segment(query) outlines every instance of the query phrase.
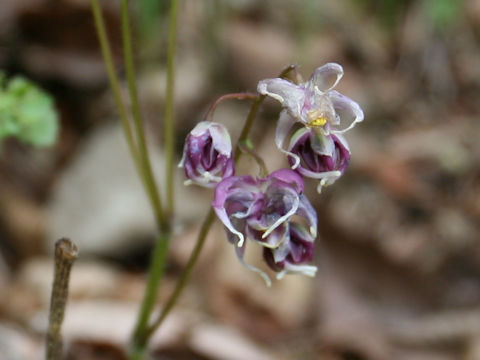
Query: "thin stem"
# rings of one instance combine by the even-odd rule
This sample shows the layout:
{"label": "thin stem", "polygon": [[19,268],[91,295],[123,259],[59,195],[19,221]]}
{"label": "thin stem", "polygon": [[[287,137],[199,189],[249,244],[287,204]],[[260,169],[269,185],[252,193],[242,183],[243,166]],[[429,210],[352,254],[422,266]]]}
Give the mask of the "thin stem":
{"label": "thin stem", "polygon": [[203,223],[198,236],[197,241],[186,266],[178,283],[174,291],[169,298],[158,317],[152,324],[148,330],[147,337],[150,337],[158,328],[162,323],[174,306],[186,285],[203,247],[209,231],[215,219],[215,214],[212,208],[210,209]]}
{"label": "thin stem", "polygon": [[68,239],[62,238],[55,243],[55,264],[54,279],[51,296],[48,335],[47,333],[46,356],[46,360],[60,360],[62,357],[62,344],[61,327],[64,317],[66,305],[68,298],[68,287],[71,269],[74,262],[78,255],[78,248],[73,242]]}
{"label": "thin stem", "polygon": [[245,144],[248,139],[249,133],[250,135],[251,128],[255,119],[259,109],[266,97],[265,95],[258,95],[251,108],[237,143],[237,150],[235,153],[235,162],[238,162],[240,158],[242,153],[240,144]]}
{"label": "thin stem", "polygon": [[268,169],[263,159],[251,148],[246,144],[242,143],[238,144],[240,150],[244,153],[250,156],[254,159],[257,164],[259,168],[259,177],[266,177],[269,173]]}
{"label": "thin stem", "polygon": [[229,94],[226,94],[219,97],[210,107],[206,114],[205,119],[207,121],[212,121],[213,115],[218,105],[222,102],[229,99],[236,99],[240,100],[247,99],[251,99],[253,100],[257,98],[257,94],[251,93],[233,93]]}
{"label": "thin stem", "polygon": [[98,0],[91,0],[91,5],[98,37],[100,43],[103,56],[107,69],[110,84],[121,120],[122,125],[129,149],[135,164],[138,173],[141,174],[141,169],[140,162],[135,143],[131,127],[129,122],[126,108],[121,95],[121,91],[118,79],[115,65],[113,61],[112,53],[108,39],[102,13]]}
{"label": "thin stem", "polygon": [[151,313],[156,305],[158,288],[160,287],[166,265],[170,235],[168,232],[164,234],[160,234],[156,241],[156,244],[154,252],[152,256],[147,286],[139,315],[132,339],[131,354],[131,359],[141,359],[146,351],[147,343],[149,335],[148,325]]}
{"label": "thin stem", "polygon": [[129,13],[129,0],[122,0],[122,32],[124,48],[124,54],[129,92],[132,105],[132,113],[137,137],[138,147],[144,180],[145,187],[150,199],[159,228],[165,230],[168,226],[163,210],[161,198],[152,168],[145,138],[145,133],[143,125],[143,119],[139,103],[136,82],[135,69],[133,57],[133,52],[131,36],[131,29]]}
{"label": "thin stem", "polygon": [[165,115],[165,147],[167,160],[166,164],[167,184],[167,210],[169,217],[172,217],[174,213],[174,162],[175,146],[174,111],[175,64],[177,40],[178,18],[178,14],[179,0],[171,0],[171,6],[169,18],[170,24],[169,29],[169,33],[167,63],[167,81],[166,92]]}

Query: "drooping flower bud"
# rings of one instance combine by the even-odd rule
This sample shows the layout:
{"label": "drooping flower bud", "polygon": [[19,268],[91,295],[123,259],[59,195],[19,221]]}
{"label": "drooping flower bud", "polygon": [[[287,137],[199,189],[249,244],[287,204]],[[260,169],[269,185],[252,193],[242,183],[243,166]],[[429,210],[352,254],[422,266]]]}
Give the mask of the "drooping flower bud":
{"label": "drooping flower bud", "polygon": [[[295,155],[300,160],[298,166],[295,170],[303,176],[321,180],[316,190],[320,192],[322,187],[329,185],[336,181],[344,172],[348,165],[351,155],[348,145],[344,137],[340,134],[323,135],[313,129],[307,128],[301,128],[292,136],[288,151]],[[289,157],[289,162],[292,166],[296,163],[296,159]]]}
{"label": "drooping flower bud", "polygon": [[183,154],[179,167],[184,167],[187,179],[185,185],[195,184],[206,187],[214,187],[224,178],[234,175],[234,161],[232,153],[232,146],[230,136],[226,128],[222,125],[218,123],[205,121],[197,124],[187,137],[185,142]]}

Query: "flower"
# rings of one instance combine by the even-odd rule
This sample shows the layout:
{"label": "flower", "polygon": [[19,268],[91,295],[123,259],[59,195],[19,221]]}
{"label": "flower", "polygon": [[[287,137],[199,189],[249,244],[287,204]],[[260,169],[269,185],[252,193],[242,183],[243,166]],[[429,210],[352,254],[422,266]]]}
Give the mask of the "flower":
{"label": "flower", "polygon": [[[305,127],[298,130],[291,138],[288,151],[297,156],[300,160],[298,166],[295,170],[303,176],[320,180],[317,190],[320,193],[323,186],[331,185],[334,182],[343,174],[347,167],[351,156],[348,144],[345,139],[341,134],[319,135],[310,128]],[[296,160],[289,156],[289,163],[293,166]]]}
{"label": "flower", "polygon": [[203,121],[197,124],[187,137],[184,146],[183,156],[179,166],[184,168],[188,180],[184,181],[185,185],[195,184],[206,187],[215,187],[222,179],[234,175],[234,160],[232,154],[232,146],[230,136],[226,128],[219,123]]}
{"label": "flower", "polygon": [[313,260],[314,252],[314,242],[315,238],[304,227],[297,223],[291,223],[289,229],[289,234],[288,241],[286,241],[276,249],[264,248],[263,256],[266,262],[272,270],[278,272],[277,279],[281,279],[286,273],[300,273],[309,276],[314,276],[317,270],[316,266],[306,265]]}
{"label": "flower", "polygon": [[[269,96],[279,101],[284,108],[280,115],[276,130],[275,141],[278,148],[283,152],[293,157],[295,161],[291,169],[296,168],[300,162],[298,156],[284,149],[283,145],[291,129],[296,122],[300,123],[307,127],[312,129],[320,135],[339,134],[346,132],[364,119],[363,111],[357,103],[333,89],[343,76],[343,68],[337,63],[328,63],[316,69],[312,76],[307,82],[297,85],[287,80],[280,78],[267,79],[259,82],[257,89],[260,94]],[[341,123],[347,123],[344,127],[340,128]]]}
{"label": "flower", "polygon": [[255,241],[265,248],[274,249],[280,248],[283,243],[288,242],[290,231],[289,221],[295,215],[304,220],[312,237],[316,237],[317,227],[317,216],[314,209],[303,192],[304,188],[304,182],[302,177],[294,171],[289,169],[281,169],[264,178],[256,179],[249,175],[241,176],[233,176],[225,179],[217,185],[213,205],[215,212],[226,228],[229,241],[234,244],[237,255],[241,262],[250,269],[257,272],[270,284],[270,279],[263,271],[244,262],[243,257],[246,245],[245,238]]}

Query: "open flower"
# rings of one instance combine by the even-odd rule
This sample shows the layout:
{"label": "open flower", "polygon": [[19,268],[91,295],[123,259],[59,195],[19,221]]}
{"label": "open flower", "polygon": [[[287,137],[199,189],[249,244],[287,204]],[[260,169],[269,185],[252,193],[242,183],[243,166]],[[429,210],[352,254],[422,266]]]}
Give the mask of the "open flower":
{"label": "open flower", "polygon": [[288,239],[275,249],[265,248],[263,255],[266,262],[272,270],[278,272],[277,279],[281,279],[285,274],[292,273],[299,273],[308,276],[315,276],[317,270],[316,266],[308,265],[313,259],[314,253],[314,243],[315,237],[301,225],[297,223],[291,223],[289,226],[289,234]]}
{"label": "open flower", "polygon": [[188,180],[185,181],[185,185],[195,184],[206,187],[213,187],[224,178],[234,175],[234,160],[232,154],[232,146],[230,136],[226,128],[222,125],[218,123],[205,121],[197,124],[187,137],[185,142],[183,156],[179,166],[184,168]]}
{"label": "open flower", "polygon": [[[316,132],[309,128],[305,127],[300,129],[292,136],[288,150],[291,153],[297,156],[300,161],[298,166],[295,170],[303,176],[320,180],[317,190],[320,193],[323,186],[331,185],[334,182],[343,174],[347,167],[351,156],[348,144],[345,139],[341,134],[320,135]],[[289,156],[289,163],[293,166],[296,160]]]}
{"label": "open flower", "polygon": [[316,237],[317,225],[317,218],[316,213],[306,196],[302,194],[304,187],[304,181],[300,175],[289,169],[284,169],[274,172],[265,178],[256,179],[251,176],[233,176],[225,179],[217,185],[213,205],[215,212],[226,228],[229,241],[234,244],[237,255],[242,263],[250,269],[259,273],[269,285],[270,279],[261,270],[244,262],[243,257],[246,245],[246,238],[256,242],[266,248],[273,249],[279,248],[289,239],[290,233],[289,221],[294,215],[303,218],[312,237]]}
{"label": "open flower", "polygon": [[293,157],[295,162],[292,168],[296,168],[300,162],[298,156],[284,149],[283,145],[293,125],[297,122],[312,129],[320,135],[339,134],[343,133],[354,127],[356,123],[363,121],[364,117],[363,111],[357,103],[333,89],[343,76],[343,68],[335,63],[328,63],[316,69],[312,76],[307,82],[297,85],[287,80],[281,78],[267,79],[259,82],[257,89],[260,94],[267,95],[279,101],[284,108],[280,115],[276,131],[275,141],[278,148],[283,152]]}

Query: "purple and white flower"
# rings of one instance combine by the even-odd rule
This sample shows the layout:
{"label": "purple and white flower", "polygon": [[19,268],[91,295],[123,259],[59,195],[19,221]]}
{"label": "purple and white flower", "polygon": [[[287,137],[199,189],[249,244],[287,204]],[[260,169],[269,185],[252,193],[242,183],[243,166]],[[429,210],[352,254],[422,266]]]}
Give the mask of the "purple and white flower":
{"label": "purple and white flower", "polygon": [[328,63],[316,69],[311,78],[304,83],[297,85],[287,80],[280,78],[267,79],[259,82],[257,89],[260,94],[269,96],[279,101],[284,109],[281,113],[277,126],[275,140],[277,147],[283,152],[293,157],[295,161],[292,168],[299,166],[300,160],[297,155],[290,152],[283,147],[291,129],[295,123],[300,123],[313,130],[320,135],[341,134],[349,130],[364,119],[363,111],[357,103],[333,89],[343,76],[343,68],[337,63]]}
{"label": "purple and white flower", "polygon": [[246,245],[246,238],[256,242],[265,248],[272,249],[279,249],[285,243],[289,242],[290,234],[290,219],[295,215],[302,219],[307,225],[310,235],[315,239],[317,230],[317,214],[303,192],[304,186],[304,179],[297,173],[289,169],[282,169],[274,172],[265,178],[256,179],[251,176],[233,176],[225,179],[217,185],[213,205],[215,212],[226,228],[229,241],[234,244],[237,255],[242,263],[250,269],[257,272],[270,284],[270,279],[263,271],[244,262],[243,257]]}
{"label": "purple and white flower", "polygon": [[[310,128],[305,127],[299,129],[291,138],[288,151],[296,156],[300,161],[295,171],[305,177],[312,178],[320,180],[317,190],[320,193],[323,186],[331,185],[344,173],[350,160],[351,155],[348,144],[345,139],[341,134],[320,135]],[[289,162],[291,166],[295,165],[295,159],[289,156]]]}
{"label": "purple and white flower", "polygon": [[219,123],[203,121],[197,124],[187,137],[185,142],[183,154],[179,167],[183,167],[187,178],[185,185],[195,184],[206,187],[215,187],[221,180],[234,174],[234,160],[232,154],[232,146],[230,136],[227,129]]}

